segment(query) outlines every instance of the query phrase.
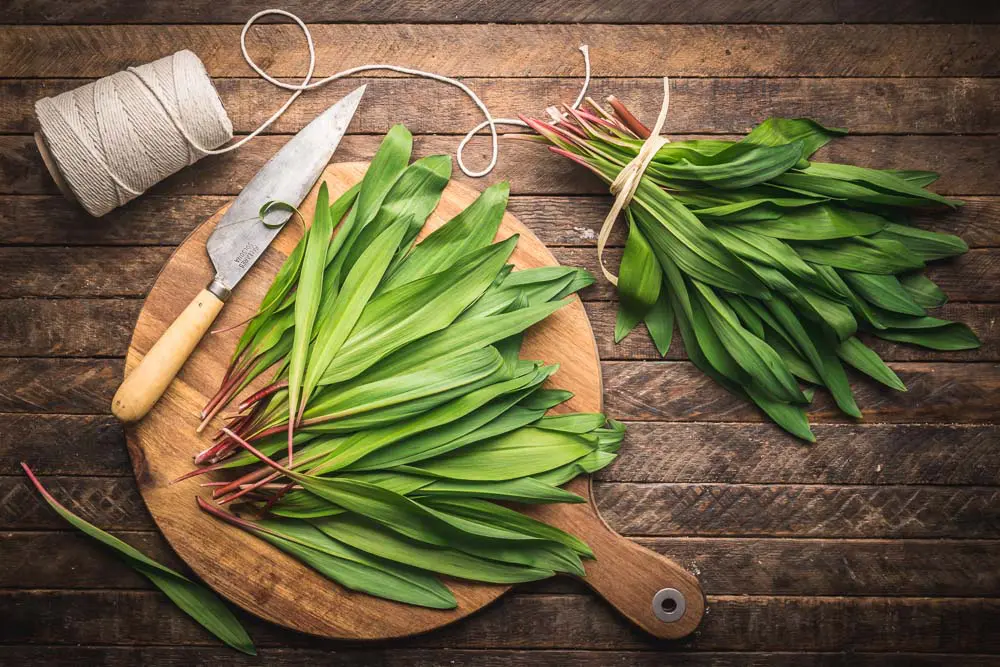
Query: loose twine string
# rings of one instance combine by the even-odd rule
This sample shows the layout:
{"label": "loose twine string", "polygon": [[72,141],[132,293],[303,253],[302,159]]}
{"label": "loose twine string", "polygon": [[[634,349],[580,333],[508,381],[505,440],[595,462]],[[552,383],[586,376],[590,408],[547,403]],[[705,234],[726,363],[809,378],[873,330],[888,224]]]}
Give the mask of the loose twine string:
{"label": "loose twine string", "polygon": [[[434,73],[390,64],[370,64],[350,68],[321,79],[313,80],[316,63],[315,42],[309,29],[299,17],[281,9],[267,9],[254,14],[244,25],[239,40],[244,60],[261,78],[280,88],[293,91],[289,98],[254,131],[232,144],[221,146],[233,138],[232,124],[201,61],[192,52],[184,50],[154,62],[128,69],[52,98],[43,98],[36,103],[36,113],[44,139],[60,172],[84,208],[94,216],[101,216],[137,197],[154,184],[207,155],[225,154],[245,145],[274,123],[303,92],[361,72],[383,70],[434,80],[457,87],[473,101],[485,118],[460,140],[455,156],[459,167],[469,177],[481,177],[494,170],[499,156],[497,125],[526,126],[520,119],[495,118],[478,95],[458,79]],[[250,57],[245,40],[249,31],[262,17],[275,15],[290,19],[300,28],[310,53],[308,71],[300,83],[286,83],[271,76]],[[491,158],[485,169],[470,170],[463,158],[464,149],[477,133],[488,127],[491,141]],[[586,72],[581,92],[572,106],[577,109],[585,97],[590,81],[590,63],[587,45],[580,46]]]}
{"label": "loose twine string", "polygon": [[660,134],[665,123],[669,107],[669,78],[663,77],[664,93],[660,111],[655,124],[637,154],[619,173],[610,186],[610,191],[615,197],[612,207],[603,222],[598,237],[597,247],[600,267],[606,278],[614,285],[618,286],[618,277],[608,270],[605,265],[603,256],[606,244],[622,210],[630,204],[641,182],[641,178],[661,147],[670,142],[668,138]]}

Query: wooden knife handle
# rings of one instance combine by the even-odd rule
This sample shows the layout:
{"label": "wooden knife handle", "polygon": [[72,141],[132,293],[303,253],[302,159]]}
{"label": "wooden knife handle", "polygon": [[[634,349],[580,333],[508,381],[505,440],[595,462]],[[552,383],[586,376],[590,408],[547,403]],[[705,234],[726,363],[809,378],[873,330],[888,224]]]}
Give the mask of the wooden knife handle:
{"label": "wooden knife handle", "polygon": [[113,414],[125,423],[137,421],[146,415],[163,394],[222,309],[224,302],[205,288],[197,295],[168,328],[143,358],[138,366],[128,374],[114,396],[112,407]]}
{"label": "wooden knife handle", "polygon": [[[605,524],[592,501],[587,503],[546,505],[532,512],[533,516],[565,530],[583,539],[594,552],[595,560],[584,560],[586,576],[583,580],[628,619],[654,636],[665,639],[679,639],[693,632],[699,624],[705,612],[704,595],[696,578],[675,562],[620,535]],[[584,476],[571,482],[567,488],[580,493],[590,483]]]}

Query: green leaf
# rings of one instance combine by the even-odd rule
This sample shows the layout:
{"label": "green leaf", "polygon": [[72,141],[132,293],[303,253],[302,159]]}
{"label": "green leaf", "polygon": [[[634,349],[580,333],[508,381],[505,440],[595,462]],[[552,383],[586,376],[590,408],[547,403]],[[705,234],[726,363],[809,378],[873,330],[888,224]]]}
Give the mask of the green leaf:
{"label": "green leaf", "polygon": [[494,347],[485,347],[477,350],[448,357],[437,358],[402,374],[366,375],[353,382],[335,386],[319,394],[304,413],[303,425],[307,426],[361,413],[444,392],[454,388],[474,383],[492,374],[500,368],[502,359]]}
{"label": "green leaf", "polygon": [[850,365],[886,386],[899,391],[906,392],[906,387],[898,377],[881,359],[875,352],[866,346],[857,337],[852,337],[840,343],[837,349],[838,356]]}
{"label": "green leaf", "polygon": [[422,541],[410,539],[396,533],[383,530],[375,523],[353,514],[342,515],[315,520],[313,524],[323,532],[355,548],[385,559],[408,564],[423,569],[460,578],[490,583],[507,584],[540,580],[553,576],[553,571],[512,564],[475,556],[453,548],[431,546]]}
{"label": "green leaf", "polygon": [[377,214],[383,200],[394,183],[406,169],[412,150],[412,136],[405,126],[399,124],[392,127],[383,139],[364,176],[357,202],[357,208],[360,212],[358,223],[359,228],[363,228]]}
{"label": "green leaf", "polygon": [[319,382],[347,339],[382,279],[407,228],[406,221],[400,220],[387,229],[367,246],[347,276],[327,319],[319,323],[321,329],[311,348],[302,388],[302,402],[303,410]]}
{"label": "green leaf", "polygon": [[899,275],[898,279],[903,287],[917,304],[925,308],[936,308],[947,302],[947,295],[931,280],[920,272]]}
{"label": "green leaf", "polygon": [[776,238],[795,241],[819,241],[871,235],[886,228],[889,223],[882,217],[868,212],[851,210],[830,204],[819,204],[782,212],[777,218],[741,225],[759,234]]}
{"label": "green leaf", "polygon": [[307,523],[293,520],[264,520],[256,524],[265,529],[255,534],[294,556],[319,572],[349,589],[400,602],[437,609],[453,609],[458,605],[451,592],[435,578],[414,568],[374,557],[345,545]]}
{"label": "green leaf", "polygon": [[886,340],[913,344],[936,350],[947,351],[975,349],[981,347],[981,342],[974,332],[962,323],[954,322],[946,326],[927,329],[888,329],[874,331],[875,335]]}
{"label": "green leaf", "polygon": [[668,296],[664,287],[661,286],[660,293],[656,302],[647,314],[644,320],[648,331],[659,353],[663,357],[667,356],[673,334],[674,318],[674,313]]}
{"label": "green leaf", "polygon": [[392,272],[380,287],[382,292],[412,281],[447,269],[462,257],[491,243],[498,231],[508,200],[510,185],[506,182],[501,182],[486,189],[472,204],[421,241]]}
{"label": "green leaf", "polygon": [[864,237],[855,237],[850,239],[833,240],[811,244],[797,243],[796,249],[800,256],[807,261],[831,266],[836,268],[865,273],[887,275],[924,267],[923,261],[912,253],[902,244],[897,241]]}
{"label": "green leaf", "polygon": [[921,200],[926,204],[934,203],[952,207],[956,207],[958,203],[926,190],[921,187],[890,172],[883,171],[850,165],[813,162],[803,172],[810,175],[864,184],[878,189],[885,192]]}
{"label": "green leaf", "polygon": [[917,303],[913,299],[894,275],[877,275],[861,273],[850,271],[843,271],[842,275],[844,279],[854,290],[869,302],[879,307],[890,311],[907,315],[921,316],[927,312]]}
{"label": "green leaf", "polygon": [[393,352],[426,335],[443,329],[453,322],[461,312],[484,292],[512,252],[518,240],[515,236],[481,250],[470,253],[448,270],[422,278],[385,293],[369,303],[344,346],[321,380],[321,384],[329,384],[354,377]]}
{"label": "green leaf", "polygon": [[563,502],[576,503],[583,503],[587,500],[575,494],[531,477],[524,477],[516,479],[501,481],[475,481],[444,479],[437,480],[421,488],[419,492],[421,498],[458,498],[469,497],[509,502],[532,504],[559,503]]}
{"label": "green leaf", "polygon": [[320,187],[313,224],[304,250],[300,278],[296,292],[293,341],[289,359],[288,402],[289,410],[288,433],[288,449],[291,457],[293,444],[293,430],[300,407],[300,397],[309,354],[309,343],[312,337],[313,326],[321,297],[327,245],[332,235],[332,221],[329,214],[328,190],[325,181]]}
{"label": "green leaf", "polygon": [[812,281],[817,279],[815,271],[805,262],[799,256],[791,246],[778,239],[755,233],[749,226],[718,226],[713,230],[719,242],[737,256],[760,265],[768,266],[781,271],[793,279]]}
{"label": "green leaf", "polygon": [[833,139],[848,134],[847,130],[838,128],[828,128],[808,118],[800,118],[792,119],[776,117],[771,117],[754,128],[742,141],[746,143],[768,146],[774,146],[801,142],[803,147],[802,152],[803,157],[808,157]]}
{"label": "green leaf", "polygon": [[596,447],[596,442],[584,436],[530,427],[526,427],[482,442],[471,444],[456,451],[406,468],[407,471],[452,479],[501,481],[537,474],[565,464],[590,452]]}
{"label": "green leaf", "polygon": [[660,291],[661,271],[650,246],[639,230],[631,214],[627,211],[626,216],[629,220],[629,232],[619,271],[618,291],[620,300],[614,335],[615,343],[620,342],[647,314],[656,302]]}
{"label": "green leaf", "polygon": [[355,242],[344,250],[342,272],[346,274],[373,240],[395,224],[403,224],[406,228],[400,249],[404,253],[431,213],[437,206],[444,188],[448,183],[451,172],[451,158],[443,155],[433,155],[418,160],[407,167],[393,184],[382,200],[378,211],[367,225],[359,231]]}
{"label": "green leaf", "polygon": [[583,541],[562,530],[510,509],[483,500],[451,498],[427,499],[426,504],[430,507],[485,524],[499,526],[513,531],[562,544],[585,557],[593,557],[593,552]]}
{"label": "green leaf", "polygon": [[796,141],[786,144],[767,146],[748,143],[731,143],[722,150],[708,154],[696,149],[692,150],[691,142],[682,141],[668,144],[659,150],[656,157],[647,169],[648,173],[659,179],[690,181],[701,183],[725,190],[736,190],[762,183],[783,173],[797,164],[803,155],[804,142]]}
{"label": "green leaf", "polygon": [[722,343],[736,361],[749,375],[760,389],[777,400],[802,403],[806,402],[795,379],[775,351],[761,339],[743,327],[734,313],[710,288],[696,281],[692,282],[702,303],[710,323]]}
{"label": "green leaf", "polygon": [[937,260],[960,255],[968,251],[968,246],[962,239],[955,235],[939,233],[899,224],[891,223],[877,236],[897,241],[903,244],[913,253],[925,261]]}
{"label": "green leaf", "polygon": [[746,390],[750,399],[759,407],[780,427],[799,438],[809,442],[816,442],[815,436],[809,427],[808,420],[804,409],[800,406],[777,401],[765,395],[757,389],[751,387]]}
{"label": "green leaf", "polygon": [[78,517],[63,506],[45,489],[27,465],[22,463],[22,468],[48,505],[73,526],[90,537],[113,549],[134,569],[145,576],[162,591],[183,611],[230,647],[250,655],[256,655],[256,651],[249,636],[231,610],[209,589],[166,567],[149,558],[131,546]]}

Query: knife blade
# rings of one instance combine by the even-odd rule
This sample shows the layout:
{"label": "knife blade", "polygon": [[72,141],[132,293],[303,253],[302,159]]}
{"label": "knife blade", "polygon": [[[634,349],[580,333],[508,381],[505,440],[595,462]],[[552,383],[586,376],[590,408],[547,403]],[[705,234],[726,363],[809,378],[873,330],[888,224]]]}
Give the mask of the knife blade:
{"label": "knife blade", "polygon": [[208,289],[223,300],[244,276],[275,237],[292,214],[287,208],[272,207],[261,220],[260,209],[268,201],[285,202],[298,207],[330,161],[353,116],[366,88],[362,85],[312,121],[271,158],[246,186],[220,221],[205,247],[217,273]]}
{"label": "knife blade", "polygon": [[199,293],[169,327],[120,386],[112,402],[112,412],[123,422],[136,421],[144,416],[162,395],[217,316],[229,295],[277,235],[293,213],[286,207],[271,207],[261,216],[262,205],[270,201],[282,202],[297,207],[305,198],[331,159],[355,113],[366,88],[361,86],[322,113],[284,145],[249,182],[217,224],[205,247],[216,273],[209,285]]}

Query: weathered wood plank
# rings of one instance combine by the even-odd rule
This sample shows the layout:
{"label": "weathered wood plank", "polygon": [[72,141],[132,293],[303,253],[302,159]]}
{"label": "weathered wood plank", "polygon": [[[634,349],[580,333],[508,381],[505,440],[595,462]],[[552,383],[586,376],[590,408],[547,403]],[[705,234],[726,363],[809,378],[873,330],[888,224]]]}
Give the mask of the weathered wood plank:
{"label": "weathered wood plank", "polygon": [[[596,475],[603,482],[698,482],[758,484],[787,483],[873,485],[911,485],[916,484],[1000,486],[1000,462],[993,454],[993,445],[1000,435],[1000,425],[873,424],[816,424],[817,444],[804,444],[778,434],[770,425],[746,424],[630,422],[625,446],[617,461]],[[0,413],[0,474],[19,475],[18,461],[27,460],[40,475],[131,476],[121,424],[109,415],[53,415]]]}
{"label": "weathered wood plank", "polygon": [[[146,195],[100,219],[91,218],[78,206],[56,195],[0,195],[0,245],[120,245],[131,246],[154,245],[177,245],[194,229],[231,199],[226,196],[201,195],[175,196]],[[610,198],[599,196],[524,196],[515,194],[510,198],[508,210],[531,228],[546,245],[594,246],[600,226],[610,206]],[[958,234],[973,248],[1000,246],[1000,197],[968,197],[960,210],[918,216],[914,223],[924,228]],[[624,245],[625,238],[624,225],[615,228],[609,243],[611,247]]]}
{"label": "weathered wood plank", "polygon": [[[595,496],[605,520],[619,532],[632,536],[748,536],[753,535],[864,538],[1000,538],[1000,489],[993,487],[887,486],[768,485],[604,482],[595,485]],[[46,481],[55,497],[66,500],[70,509],[105,529],[124,530],[151,529],[151,522],[130,477],[107,478],[47,476]],[[40,499],[24,477],[0,477],[0,497],[6,500],[0,511],[0,530],[60,529],[66,524]]]}
{"label": "weathered wood plank", "polygon": [[[965,195],[1000,195],[996,181],[992,176],[1000,161],[1000,136],[875,136],[849,136],[824,148],[817,159],[881,168],[929,169],[941,172],[942,176],[933,189],[946,194]],[[498,168],[490,175],[481,179],[469,179],[455,169],[453,177],[479,188],[507,178],[515,194],[606,194],[608,188],[585,170],[535,144],[512,135],[501,140],[501,154]],[[238,193],[243,186],[288,139],[286,135],[272,135],[259,138],[236,152],[204,159],[153,187],[149,194],[177,195],[182,194],[220,195]],[[57,190],[43,165],[32,137],[21,135],[0,136],[0,194],[57,194]],[[370,160],[382,137],[372,135],[349,135],[337,150],[336,161]],[[453,154],[459,140],[457,136],[422,136],[415,137],[414,157],[432,154]],[[466,163],[476,168],[489,162],[488,140],[471,143],[466,154]],[[389,129],[387,125],[379,130],[379,134]]]}
{"label": "weathered wood plank", "polygon": [[[869,421],[897,423],[918,422],[990,422],[996,419],[996,386],[1000,373],[1000,365],[993,363],[951,363],[893,362],[892,366],[910,390],[906,393],[891,392],[864,380],[854,382],[855,395]],[[661,421],[759,422],[765,419],[756,410],[712,383],[688,362],[612,362],[602,364],[607,412],[619,419]],[[42,412],[76,414],[106,414],[113,394],[121,380],[123,364],[117,359],[2,358],[0,362],[0,412]],[[847,423],[824,393],[818,392],[810,415],[812,422]],[[775,429],[774,437],[790,437]]]}
{"label": "weathered wood plank", "polygon": [[139,299],[75,300],[18,299],[14,300],[0,300],[0,356],[39,356],[43,355],[66,356],[124,356],[142,303]]}
{"label": "weathered wood plank", "polygon": [[[657,642],[631,627],[608,606],[588,595],[508,595],[487,609],[461,623],[393,645],[397,648],[494,648],[716,650],[800,650],[837,651],[848,650],[981,653],[1000,648],[995,626],[1000,620],[1000,602],[994,599],[940,598],[831,598],[712,596],[708,600],[711,611],[694,637],[675,643]],[[0,643],[89,644],[136,646],[145,643],[215,646],[213,639],[173,607],[160,594],[146,591],[46,592],[0,592]],[[343,648],[342,644],[296,634],[250,619],[247,626],[259,646]]]}
{"label": "weathered wood plank", "polygon": [[659,484],[608,483],[595,486],[595,497],[602,514],[619,532],[631,535],[713,535],[717,536],[758,535],[834,537],[995,537],[1000,535],[1000,490],[994,487],[881,487],[793,485]]}
{"label": "weathered wood plank", "polygon": [[[124,356],[142,302],[138,299],[0,299],[0,356],[115,357]],[[1000,361],[1000,304],[953,303],[934,312],[936,316],[965,322],[981,337],[983,346],[975,350],[944,352],[884,341],[870,336],[864,338],[886,360],[915,361]],[[585,305],[594,330],[601,358],[605,360],[659,360],[660,356],[642,326],[618,345],[612,341],[617,304],[613,302],[589,302]],[[676,335],[666,358],[672,360],[688,359],[681,337]]]}
{"label": "weathered wood plank", "polygon": [[[816,424],[817,444],[799,443],[776,433],[770,425],[747,424],[629,422],[625,447],[617,461],[596,475],[598,480],[608,482],[700,482],[758,484],[785,483],[875,485],[911,485],[916,484],[1000,486],[1000,461],[993,454],[993,445],[1000,436],[1000,425],[873,424]],[[25,460],[41,475],[131,476],[121,424],[109,415],[55,415],[0,413],[0,474],[19,475],[18,461]]]}
{"label": "weathered wood plank", "polygon": [[122,424],[111,415],[45,415],[0,413],[0,474],[21,475],[19,461],[29,462],[35,472],[42,475],[60,474],[75,475],[130,476],[131,470]]}
{"label": "weathered wood plank", "polygon": [[[160,270],[173,252],[173,248],[163,246],[115,247],[0,247],[0,298],[43,297],[74,297],[95,298],[118,297],[144,297],[152,286]],[[953,302],[1000,302],[1000,248],[973,249],[958,258],[928,264],[928,275],[939,284]],[[552,251],[561,264],[584,267],[596,276],[597,282],[580,293],[584,300],[609,300],[615,297],[614,289],[600,271],[596,254],[592,248],[570,247],[551,247]],[[615,271],[620,260],[621,248],[611,248],[605,254],[605,262]]]}
{"label": "weathered wood plank", "polygon": [[6,292],[0,287],[0,295],[10,297],[32,296],[61,297],[77,293],[82,296],[134,297],[145,296],[173,251],[170,247],[125,248],[121,247],[83,247],[73,248],[43,247],[31,248],[7,247],[0,249],[0,281],[9,283]]}
{"label": "weathered wood plank", "polygon": [[[708,595],[922,596],[991,597],[1000,594],[1000,573],[992,565],[1000,556],[1000,540],[846,540],[761,538],[637,538],[640,543],[672,559],[696,574]],[[149,582],[87,537],[75,532],[27,532],[0,533],[5,565],[0,571],[0,589],[151,589]],[[186,569],[158,532],[130,531],[116,535],[157,560],[176,569]],[[583,587],[570,579],[558,578],[517,589],[526,593],[582,592]]]}
{"label": "weathered wood plank", "polygon": [[609,482],[703,482],[745,484],[789,483],[871,485],[919,484],[1000,486],[1000,463],[995,460],[994,444],[1000,435],[1000,425],[850,424],[816,425],[817,443],[794,442],[775,433],[771,425],[630,422],[622,453],[612,465],[596,474],[596,479]]}
{"label": "weathered wood plank", "polygon": [[[671,78],[671,110],[668,133],[743,133],[768,116],[809,117],[862,134],[983,134],[1000,132],[1000,112],[994,103],[1000,94],[1000,81],[983,78],[813,78],[737,79]],[[482,121],[481,113],[458,89],[415,79],[376,79],[363,77],[336,82],[302,97],[266,132],[270,134],[294,133],[356,86],[369,82],[363,109],[351,127],[355,133],[377,133],[393,123],[402,123],[417,134],[452,134],[464,132]],[[569,103],[577,96],[581,82],[576,78],[506,79],[470,78],[464,80],[494,112],[508,117],[517,113],[539,114],[550,104]],[[82,86],[80,79],[0,79],[0,133],[31,133],[37,128],[33,102]],[[287,99],[287,92],[258,79],[216,79],[215,84],[237,134],[251,132]],[[659,78],[593,78],[588,93],[597,101],[612,93],[625,102],[636,115],[651,122],[657,114],[663,87]],[[511,127],[504,130],[519,133],[523,128]]]}
{"label": "weathered wood plank", "polygon": [[[325,22],[364,22],[375,18],[384,23],[440,23],[463,22],[519,23],[935,23],[999,22],[1000,14],[995,7],[966,0],[945,3],[928,0],[902,0],[889,7],[860,0],[802,3],[791,0],[752,0],[736,3],[720,0],[692,3],[675,0],[634,0],[628,3],[603,3],[557,0],[545,0],[487,3],[464,0],[348,0],[337,4],[335,10],[321,0],[288,0],[281,6],[308,21]],[[144,2],[65,3],[54,0],[10,0],[0,12],[0,23],[242,23],[258,8],[255,4],[240,1],[221,4],[207,0],[151,0]]]}
{"label": "weathered wood plank", "polygon": [[121,359],[107,360],[84,359],[59,361],[33,358],[12,359],[0,359],[0,412],[50,412],[76,414],[107,414],[110,410],[111,399],[123,377],[124,363]]}
{"label": "weathered wood plank", "polygon": [[[920,26],[916,25],[676,25],[654,26],[616,25],[408,25],[310,25],[317,45],[317,76],[368,63],[385,62],[457,76],[578,76],[582,67],[576,45],[588,43],[598,76],[993,76],[1000,72],[1000,57],[992,47],[1000,31],[993,25]],[[15,26],[0,32],[0,77],[98,77],[187,48],[202,56],[212,77],[246,76],[249,72],[238,48],[239,25],[168,25],[160,26]],[[250,32],[250,51],[276,77],[300,77],[305,69],[305,53],[297,26],[260,24]]]}
{"label": "weathered wood plank", "polygon": [[[410,667],[438,667],[444,664],[456,667],[604,667],[611,664],[638,667],[663,667],[663,651],[612,650],[592,651],[555,650],[542,651],[477,649],[473,650],[398,649],[393,647],[310,649],[267,648],[260,650],[257,658],[243,656],[227,649],[203,647],[110,647],[14,646],[6,647],[0,660],[8,659],[10,665],[44,664],[49,667],[76,667],[80,664],[98,664],[108,667],[133,667],[137,665],[155,665],[165,667],[191,667],[195,665],[249,665],[266,664],[278,667],[311,667],[320,663],[334,662],[344,667],[396,664],[404,664]],[[844,653],[738,652],[692,652],[670,651],[669,665],[680,667],[844,667]],[[1000,661],[990,656],[978,655],[892,653],[863,653],[851,652],[850,664],[855,667],[952,667],[958,662],[967,667],[995,667]]]}
{"label": "weathered wood plank", "polygon": [[[997,384],[1000,379],[1000,365],[993,363],[945,363],[895,362],[890,364],[909,389],[906,393],[896,392],[868,380],[855,381],[852,385],[857,402],[868,421],[904,423],[911,422],[990,422],[996,419]],[[687,362],[604,362],[605,410],[617,418],[629,420],[700,421],[760,421],[765,419],[763,415],[740,398],[726,392]],[[847,418],[841,415],[826,392],[818,392],[808,414],[812,422],[848,422]],[[780,432],[774,426],[776,438]]]}
{"label": "weathered wood plank", "polygon": [[[71,511],[105,530],[153,529],[153,524],[132,477],[116,477],[112,478],[45,476],[44,481],[47,489]],[[0,510],[0,529],[65,529],[67,524],[45,502],[23,474],[15,477],[7,476],[0,477],[0,497],[4,500]]]}
{"label": "weathered wood plank", "polygon": [[[52,667],[75,667],[80,664],[98,664],[108,667],[132,667],[136,665],[154,665],[166,667],[190,667],[194,665],[256,665],[262,663],[279,667],[308,667],[329,661],[346,667],[403,663],[412,667],[437,667],[443,664],[457,667],[605,667],[610,664],[640,667],[663,667],[663,651],[612,650],[592,651],[555,650],[545,651],[480,649],[476,650],[371,648],[301,649],[267,648],[259,651],[259,658],[243,656],[223,648],[195,647],[100,647],[15,646],[4,648],[11,665],[42,664]],[[838,652],[690,652],[671,650],[668,664],[680,667],[843,667],[846,654]],[[959,662],[966,667],[995,667],[1000,664],[1000,658],[984,655],[892,653],[866,653],[850,652],[850,664],[854,667],[952,667]]]}

